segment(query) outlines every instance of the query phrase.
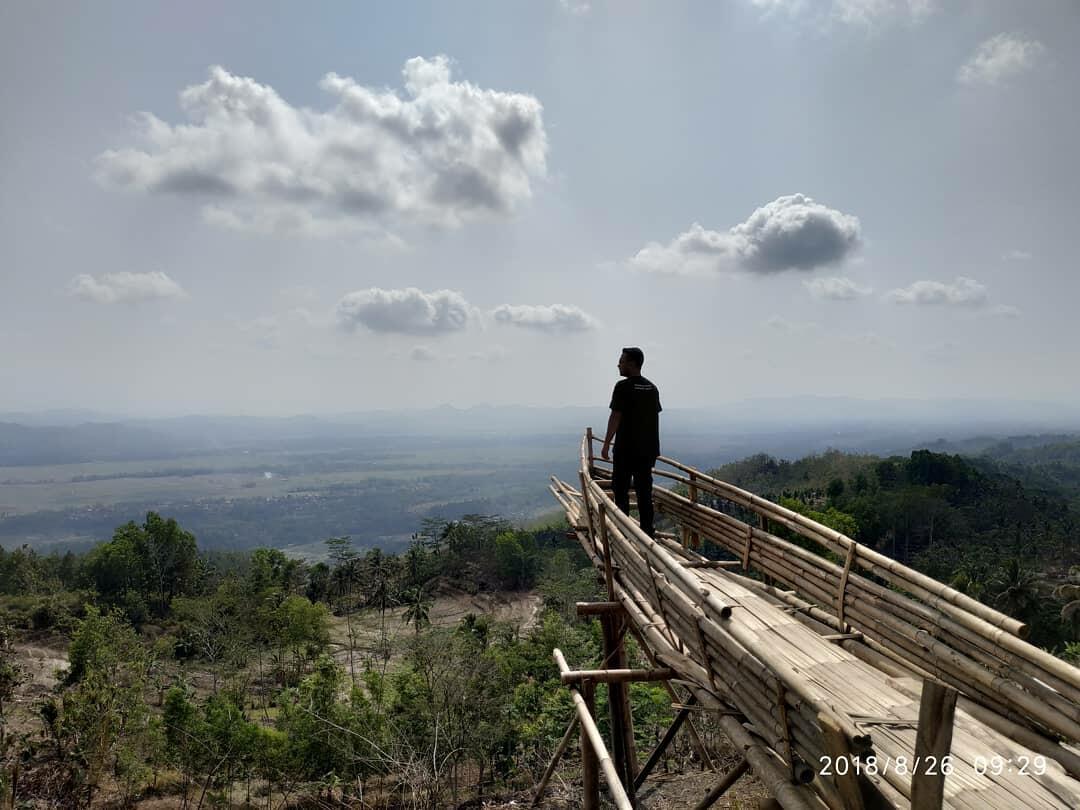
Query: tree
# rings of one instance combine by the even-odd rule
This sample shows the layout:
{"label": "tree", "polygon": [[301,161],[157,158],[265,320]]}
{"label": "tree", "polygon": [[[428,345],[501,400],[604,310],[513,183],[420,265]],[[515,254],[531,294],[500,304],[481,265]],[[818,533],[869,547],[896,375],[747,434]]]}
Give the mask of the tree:
{"label": "tree", "polygon": [[183,644],[210,664],[213,680],[213,692],[217,692],[220,663],[231,661],[242,664],[246,653],[250,648],[245,618],[245,595],[241,587],[233,580],[225,580],[212,595],[197,598],[178,597],[173,600],[173,613],[180,625],[180,639]]}
{"label": "tree", "polygon": [[1080,640],[1080,566],[1072,566],[1069,571],[1069,577],[1070,581],[1059,585],[1054,590],[1054,597],[1065,602],[1061,610],[1061,619],[1068,624],[1074,641]]}
{"label": "tree", "polygon": [[430,625],[429,612],[433,601],[422,587],[414,587],[405,593],[406,610],[403,615],[403,620],[406,625],[413,624],[416,634],[419,635],[421,629]]}
{"label": "tree", "polygon": [[992,583],[996,592],[995,601],[1008,615],[1025,620],[1037,608],[1039,598],[1037,577],[1034,571],[1024,567],[1018,558],[1014,557],[1006,561],[1005,565],[999,570]]}
{"label": "tree", "polygon": [[105,604],[126,606],[130,619],[138,620],[139,606],[150,606],[159,617],[168,613],[173,596],[195,592],[199,573],[198,551],[194,535],[181,529],[176,520],[163,518],[155,512],[149,512],[142,526],[129,522],[117,528],[111,540],[98,546],[90,553],[86,566],[90,577]]}
{"label": "tree", "polygon": [[392,564],[390,560],[378,547],[368,552],[364,559],[364,570],[367,581],[367,605],[376,607],[380,613],[380,621],[381,639],[385,640],[386,635],[385,624],[385,613],[393,602],[392,575]]}
{"label": "tree", "polygon": [[299,679],[305,661],[316,659],[325,649],[329,642],[329,614],[325,606],[318,603],[314,604],[302,596],[289,596],[271,613],[271,629],[277,644],[279,665],[282,681],[286,680],[286,659],[290,657],[294,668],[294,682]]}
{"label": "tree", "polygon": [[104,769],[108,766],[120,771],[121,780],[135,781],[141,778],[148,750],[154,747],[155,727],[144,698],[150,664],[150,658],[134,631],[120,612],[102,613],[92,606],[87,606],[86,616],[75,630],[69,652],[70,667],[59,711],[53,706],[51,726],[57,746],[63,753],[63,759],[77,775],[75,782],[84,786],[86,805],[90,805]]}
{"label": "tree", "polygon": [[164,519],[155,512],[148,512],[142,531],[136,534],[137,549],[140,554],[148,589],[154,596],[158,616],[167,613],[174,595],[193,592],[198,572],[198,551],[194,535],[182,529],[175,519]]}
{"label": "tree", "polygon": [[338,608],[345,615],[347,632],[349,669],[351,684],[356,685],[356,675],[354,659],[355,635],[352,622],[353,600],[353,592],[357,577],[357,565],[358,557],[348,536],[330,538],[325,541],[334,565],[332,579],[336,586],[338,597]]}

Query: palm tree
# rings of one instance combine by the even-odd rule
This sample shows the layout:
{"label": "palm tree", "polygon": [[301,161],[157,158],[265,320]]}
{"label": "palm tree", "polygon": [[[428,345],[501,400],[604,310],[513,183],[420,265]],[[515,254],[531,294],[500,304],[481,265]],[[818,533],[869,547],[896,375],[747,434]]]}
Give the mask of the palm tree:
{"label": "palm tree", "polygon": [[369,579],[368,585],[367,604],[378,608],[380,612],[381,634],[385,638],[385,612],[393,602],[392,583],[392,574],[390,562],[380,549],[376,548],[368,552],[365,559],[365,565]]}
{"label": "palm tree", "polygon": [[413,623],[416,634],[420,634],[422,628],[430,625],[429,612],[433,602],[422,587],[415,587],[406,592],[405,596],[407,608],[403,615],[403,620],[406,625]]}
{"label": "palm tree", "polygon": [[1074,640],[1080,638],[1080,566],[1072,566],[1069,571],[1069,581],[1057,586],[1053,591],[1055,598],[1066,602],[1061,610],[1062,621],[1070,624],[1073,638]]}
{"label": "palm tree", "polygon": [[350,536],[331,538],[325,541],[331,558],[335,565],[331,577],[337,586],[340,610],[344,613],[346,620],[350,677],[352,684],[356,685],[356,676],[354,660],[355,638],[354,629],[351,619],[353,604],[353,586],[357,579],[358,554],[353,547]]}
{"label": "palm tree", "polygon": [[1018,557],[1013,557],[1000,569],[993,583],[997,592],[995,602],[1008,614],[1017,618],[1025,618],[1037,607],[1039,597],[1037,576],[1033,570],[1023,567]]}

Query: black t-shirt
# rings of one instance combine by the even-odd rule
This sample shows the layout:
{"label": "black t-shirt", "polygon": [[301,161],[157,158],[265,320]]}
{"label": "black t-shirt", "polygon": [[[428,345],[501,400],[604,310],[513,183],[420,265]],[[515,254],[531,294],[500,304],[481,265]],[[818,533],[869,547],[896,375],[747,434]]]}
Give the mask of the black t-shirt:
{"label": "black t-shirt", "polygon": [[615,385],[610,406],[611,410],[620,412],[621,416],[614,443],[616,453],[654,459],[659,456],[659,414],[662,410],[657,387],[644,377],[635,376],[622,379]]}

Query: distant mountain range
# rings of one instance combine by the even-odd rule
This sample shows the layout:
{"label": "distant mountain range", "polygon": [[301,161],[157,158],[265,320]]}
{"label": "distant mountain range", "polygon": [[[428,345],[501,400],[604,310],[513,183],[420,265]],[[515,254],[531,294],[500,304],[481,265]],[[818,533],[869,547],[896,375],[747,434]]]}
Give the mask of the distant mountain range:
{"label": "distant mountain range", "polygon": [[[512,442],[525,436],[577,436],[587,425],[602,434],[607,418],[606,402],[593,407],[445,406],[413,410],[384,410],[320,416],[266,417],[198,415],[155,419],[118,417],[82,410],[0,414],[0,466],[150,459],[229,451],[254,446],[332,448],[361,442],[365,447],[407,445],[413,440],[437,438],[443,442]],[[706,454],[712,464],[758,451],[792,457],[829,448],[880,453],[905,452],[910,448],[970,439],[973,435],[996,436],[1051,433],[1070,434],[1080,429],[1080,412],[1070,406],[1050,403],[971,400],[866,400],[838,397],[761,398],[717,405],[711,408],[666,408],[662,420],[665,451],[688,459]]]}

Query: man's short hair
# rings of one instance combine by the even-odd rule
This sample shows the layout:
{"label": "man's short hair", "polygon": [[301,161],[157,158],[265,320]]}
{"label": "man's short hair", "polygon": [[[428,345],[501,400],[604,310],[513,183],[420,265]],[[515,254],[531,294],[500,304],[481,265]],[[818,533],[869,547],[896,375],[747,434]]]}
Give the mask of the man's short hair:
{"label": "man's short hair", "polygon": [[644,353],[639,347],[624,347],[621,352],[633,363],[640,369],[644,363]]}

